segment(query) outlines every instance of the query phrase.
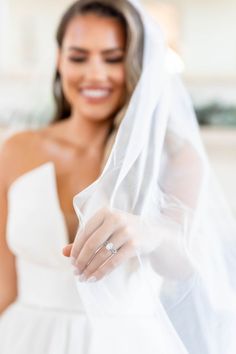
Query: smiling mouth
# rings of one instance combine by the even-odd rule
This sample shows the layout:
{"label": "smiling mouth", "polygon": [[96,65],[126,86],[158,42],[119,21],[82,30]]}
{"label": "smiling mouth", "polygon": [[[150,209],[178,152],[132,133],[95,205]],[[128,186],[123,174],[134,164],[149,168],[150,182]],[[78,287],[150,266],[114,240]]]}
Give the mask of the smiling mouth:
{"label": "smiling mouth", "polygon": [[92,100],[101,100],[106,98],[110,96],[111,92],[111,89],[82,89],[81,88],[80,93],[84,98]]}

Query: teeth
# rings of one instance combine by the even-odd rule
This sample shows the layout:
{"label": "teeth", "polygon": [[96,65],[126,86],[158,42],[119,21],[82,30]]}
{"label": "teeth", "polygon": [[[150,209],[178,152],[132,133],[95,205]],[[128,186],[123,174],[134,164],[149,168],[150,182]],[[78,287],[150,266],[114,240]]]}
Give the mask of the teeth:
{"label": "teeth", "polygon": [[82,90],[81,92],[84,96],[94,98],[99,98],[108,96],[109,92],[108,90],[90,90],[86,89],[88,90]]}

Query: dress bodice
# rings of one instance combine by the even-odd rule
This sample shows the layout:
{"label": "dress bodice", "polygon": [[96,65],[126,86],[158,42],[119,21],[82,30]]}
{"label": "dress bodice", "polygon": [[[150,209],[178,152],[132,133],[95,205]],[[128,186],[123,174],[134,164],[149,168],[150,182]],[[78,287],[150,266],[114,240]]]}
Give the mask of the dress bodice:
{"label": "dress bodice", "polygon": [[20,301],[36,305],[77,310],[81,310],[82,306],[75,284],[73,269],[69,260],[62,255],[62,249],[67,244],[69,238],[65,218],[60,206],[57,190],[55,168],[53,162],[48,162],[22,175],[15,180],[10,187],[8,194],[8,207],[7,238],[9,246],[12,251],[16,256],[17,273],[18,283],[18,297]]}

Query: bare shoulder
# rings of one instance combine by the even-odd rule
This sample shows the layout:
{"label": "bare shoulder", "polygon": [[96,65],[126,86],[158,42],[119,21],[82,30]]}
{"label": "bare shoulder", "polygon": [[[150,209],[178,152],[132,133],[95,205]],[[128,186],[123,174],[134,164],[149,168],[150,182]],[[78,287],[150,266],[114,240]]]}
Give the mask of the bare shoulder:
{"label": "bare shoulder", "polygon": [[42,134],[37,131],[23,131],[15,134],[6,140],[1,147],[0,152],[0,175],[1,181],[5,183],[6,185],[10,185],[13,180],[25,172],[35,167],[35,165],[40,164],[40,147],[42,139]]}

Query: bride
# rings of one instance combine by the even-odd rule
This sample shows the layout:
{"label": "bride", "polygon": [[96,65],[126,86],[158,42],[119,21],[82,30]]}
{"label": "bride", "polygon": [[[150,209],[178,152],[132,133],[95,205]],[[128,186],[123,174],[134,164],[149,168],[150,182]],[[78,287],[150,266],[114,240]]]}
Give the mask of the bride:
{"label": "bride", "polygon": [[190,101],[178,77],[175,60],[171,58],[158,28],[135,1],[119,0],[81,0],[74,3],[64,14],[57,31],[58,56],[54,85],[56,113],[52,124],[38,131],[28,131],[16,134],[5,143],[0,154],[0,289],[0,354],[109,354],[143,353],[178,354],[235,354],[234,330],[236,321],[235,281],[232,275],[235,268],[235,226],[230,214],[211,175]]}

